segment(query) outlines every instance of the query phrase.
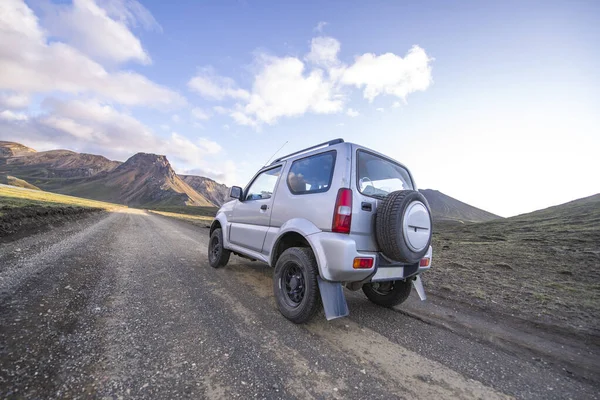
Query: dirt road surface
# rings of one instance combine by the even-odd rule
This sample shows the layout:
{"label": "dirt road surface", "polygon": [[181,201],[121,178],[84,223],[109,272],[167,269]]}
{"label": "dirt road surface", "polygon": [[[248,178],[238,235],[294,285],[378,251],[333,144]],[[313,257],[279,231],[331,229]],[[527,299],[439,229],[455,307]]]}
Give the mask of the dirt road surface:
{"label": "dirt road surface", "polygon": [[208,229],[164,217],[133,210],[92,216],[51,231],[0,245],[0,398],[335,398],[500,399],[504,398],[573,399],[596,398],[598,384],[529,354],[506,351],[487,340],[458,333],[399,309],[382,309],[368,302],[361,292],[347,294],[351,317],[328,322],[321,315],[308,325],[294,325],[279,315],[272,296],[270,267],[233,257],[227,267],[216,271],[208,266],[206,255]]}

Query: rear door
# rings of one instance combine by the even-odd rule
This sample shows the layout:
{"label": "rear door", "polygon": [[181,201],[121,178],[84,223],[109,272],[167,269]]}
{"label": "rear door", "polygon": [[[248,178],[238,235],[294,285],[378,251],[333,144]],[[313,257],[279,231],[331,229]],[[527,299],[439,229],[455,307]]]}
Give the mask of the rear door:
{"label": "rear door", "polygon": [[234,208],[232,218],[230,219],[231,225],[229,229],[229,241],[232,243],[254,251],[261,251],[266,234],[270,224],[273,200],[275,190],[279,181],[283,165],[279,165],[263,171],[256,176],[244,192],[243,201],[239,201]]}
{"label": "rear door", "polygon": [[355,187],[353,201],[352,234],[356,242],[358,250],[367,251],[377,251],[378,247],[375,238],[375,217],[378,205],[389,193],[399,190],[413,190],[414,186],[409,171],[399,163],[382,155],[364,148],[358,147],[355,152],[354,168],[355,172],[353,178]]}

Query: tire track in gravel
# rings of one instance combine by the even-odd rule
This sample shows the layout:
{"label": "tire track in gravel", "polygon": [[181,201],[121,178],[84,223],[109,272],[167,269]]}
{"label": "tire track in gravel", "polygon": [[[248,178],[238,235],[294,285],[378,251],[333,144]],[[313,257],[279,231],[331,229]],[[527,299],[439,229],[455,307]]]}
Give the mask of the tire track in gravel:
{"label": "tire track in gravel", "polygon": [[[467,378],[439,363],[425,358],[391,341],[370,329],[348,319],[326,321],[321,313],[311,323],[299,327],[307,344],[326,343],[323,353],[329,356],[335,354],[341,359],[336,362],[349,366],[359,366],[347,381],[355,381],[360,375],[377,382],[385,388],[385,392],[396,396],[425,399],[438,398],[449,398],[470,399],[475,398],[504,399],[509,397],[477,381]],[[261,266],[233,264],[230,268],[235,271],[233,278],[240,282],[245,282],[251,290],[261,297],[260,301],[269,301],[270,314],[274,314],[276,318],[283,318],[277,310],[272,295],[267,300],[266,295],[272,288],[272,278],[266,273],[260,272]],[[239,313],[245,315],[253,313],[239,301],[229,298],[228,302],[232,303]],[[358,390],[364,395],[363,388],[348,384],[349,391]]]}

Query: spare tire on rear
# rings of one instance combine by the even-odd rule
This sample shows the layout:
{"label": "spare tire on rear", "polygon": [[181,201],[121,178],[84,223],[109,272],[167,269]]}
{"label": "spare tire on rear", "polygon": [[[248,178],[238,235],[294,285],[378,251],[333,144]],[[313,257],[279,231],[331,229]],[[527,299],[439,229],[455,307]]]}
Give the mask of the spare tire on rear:
{"label": "spare tire on rear", "polygon": [[418,262],[427,252],[431,242],[432,230],[432,222],[430,209],[427,200],[420,192],[412,190],[403,190],[390,193],[379,205],[377,209],[375,228],[376,238],[381,252],[387,257],[393,260],[410,264]]}

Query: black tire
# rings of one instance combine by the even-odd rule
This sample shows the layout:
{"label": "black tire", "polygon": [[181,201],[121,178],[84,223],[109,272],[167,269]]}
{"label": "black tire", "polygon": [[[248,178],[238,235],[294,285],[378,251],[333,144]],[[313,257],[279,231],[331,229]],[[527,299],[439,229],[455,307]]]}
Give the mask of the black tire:
{"label": "black tire", "polygon": [[[412,190],[402,190],[389,193],[377,208],[375,230],[377,243],[384,255],[393,260],[411,264],[418,262],[427,252],[431,241],[431,213],[430,208],[426,199],[420,192]],[[412,250],[407,243],[408,239],[405,235],[403,228],[405,213],[408,207],[415,202],[422,202],[429,216],[430,225],[428,233],[429,237],[426,246],[419,251]]]}
{"label": "black tire", "polygon": [[317,281],[318,271],[317,263],[313,253],[310,248],[294,247],[284,251],[277,261],[274,272],[273,284],[275,300],[280,311],[287,319],[297,324],[305,323],[312,318],[321,306],[321,299]]}
{"label": "black tire", "polygon": [[219,268],[224,267],[228,263],[231,253],[230,251],[223,248],[223,238],[222,231],[219,227],[212,232],[209,240],[208,251],[208,257],[210,266],[214,268]]}
{"label": "black tire", "polygon": [[369,283],[363,285],[363,291],[364,293],[370,301],[377,305],[390,308],[403,303],[410,295],[412,287],[412,282],[408,280],[406,281],[393,281]]}

